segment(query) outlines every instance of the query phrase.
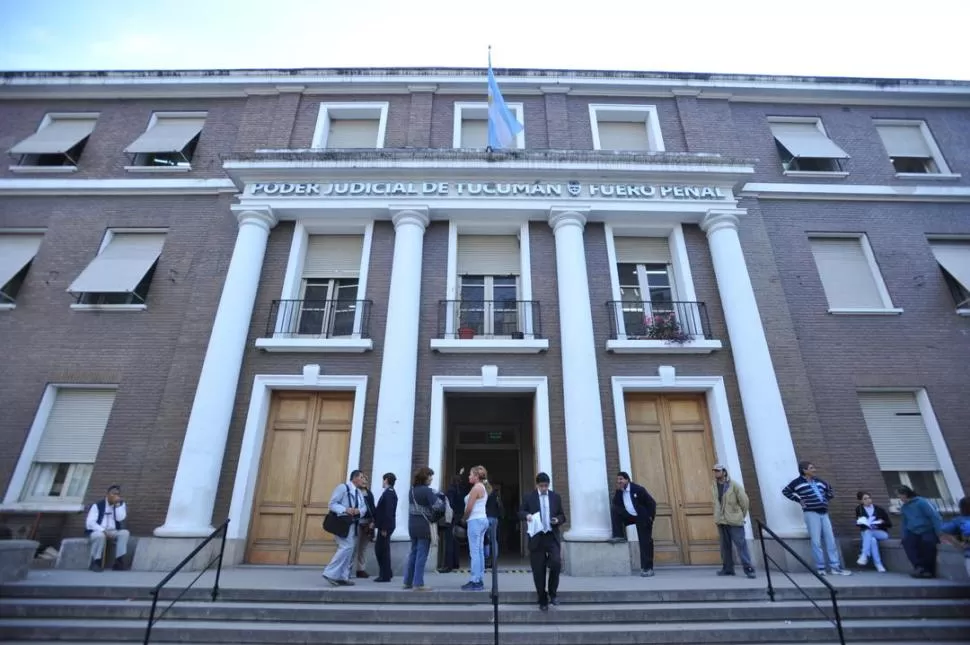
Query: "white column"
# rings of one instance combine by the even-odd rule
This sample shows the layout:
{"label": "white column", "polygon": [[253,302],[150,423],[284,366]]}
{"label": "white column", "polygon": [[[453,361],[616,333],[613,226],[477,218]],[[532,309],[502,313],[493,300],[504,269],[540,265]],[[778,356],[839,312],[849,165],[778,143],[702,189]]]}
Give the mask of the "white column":
{"label": "white column", "polygon": [[583,213],[567,209],[551,209],[549,221],[555,236],[563,380],[563,386],[569,493],[569,510],[567,514],[571,529],[564,536],[571,541],[606,541],[611,535],[609,495],[601,404],[583,234],[586,217]]}
{"label": "white column", "polygon": [[278,220],[269,209],[241,211],[237,214],[239,229],[209,340],[184,439],[165,524],[155,529],[154,534],[160,537],[205,537],[213,530],[211,522],[238,382],[269,233]]}
{"label": "white column", "polygon": [[[423,237],[429,221],[428,209],[424,207],[401,207],[392,210],[391,218],[395,228],[394,251],[389,293],[375,428],[374,454],[371,475],[373,481],[378,481],[385,472],[393,472],[402,484],[400,490],[406,491],[410,485],[415,407],[423,248]],[[408,540],[408,505],[405,493],[397,507],[397,528],[391,539]]]}
{"label": "white column", "polygon": [[719,291],[731,344],[742,404],[764,508],[765,519],[769,527],[783,537],[804,537],[806,533],[799,507],[781,495],[782,488],[797,475],[797,461],[781,394],[738,234],[739,215],[744,215],[744,210],[711,210],[700,225],[707,234]]}

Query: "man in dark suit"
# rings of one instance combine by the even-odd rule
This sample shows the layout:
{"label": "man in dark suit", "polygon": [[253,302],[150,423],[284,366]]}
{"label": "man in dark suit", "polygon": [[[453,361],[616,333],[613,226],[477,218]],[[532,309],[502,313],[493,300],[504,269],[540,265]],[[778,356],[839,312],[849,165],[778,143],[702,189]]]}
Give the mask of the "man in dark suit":
{"label": "man in dark suit", "polygon": [[655,574],[653,570],[654,550],[652,532],[656,511],[656,502],[645,488],[632,482],[628,473],[619,471],[616,480],[616,488],[611,507],[613,530],[613,542],[626,542],[625,527],[635,524],[638,536],[642,577],[651,577]]}
{"label": "man in dark suit", "polygon": [[375,554],[379,567],[379,574],[374,582],[391,582],[392,574],[390,556],[390,539],[396,528],[396,513],[398,498],[394,488],[396,477],[393,473],[388,473],[383,476],[383,492],[377,503],[374,517],[377,534],[375,546]]}
{"label": "man in dark suit", "polygon": [[[525,496],[518,512],[519,518],[529,523],[537,514],[541,523],[541,530],[529,538],[530,562],[538,598],[539,609],[547,612],[549,604],[558,605],[557,594],[561,568],[561,527],[566,521],[560,495],[549,489],[550,479],[546,473],[542,472],[536,476],[536,489]],[[546,572],[548,568],[548,588],[546,584]]]}

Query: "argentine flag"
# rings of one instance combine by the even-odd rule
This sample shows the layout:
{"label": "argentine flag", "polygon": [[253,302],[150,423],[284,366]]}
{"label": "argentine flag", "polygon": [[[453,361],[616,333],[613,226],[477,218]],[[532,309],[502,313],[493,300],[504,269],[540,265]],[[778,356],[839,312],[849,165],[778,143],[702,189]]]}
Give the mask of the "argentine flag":
{"label": "argentine flag", "polygon": [[489,52],[488,77],[488,149],[497,150],[516,147],[515,142],[516,136],[524,129],[506,105],[493,73],[490,54]]}

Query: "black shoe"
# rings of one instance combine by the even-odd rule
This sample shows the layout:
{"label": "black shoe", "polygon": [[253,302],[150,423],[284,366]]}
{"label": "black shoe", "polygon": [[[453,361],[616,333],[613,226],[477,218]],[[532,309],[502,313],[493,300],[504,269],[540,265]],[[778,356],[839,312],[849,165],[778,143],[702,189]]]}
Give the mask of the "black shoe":
{"label": "black shoe", "polygon": [[548,611],[549,607],[548,603],[539,603],[539,607],[540,611]]}
{"label": "black shoe", "polygon": [[90,571],[97,572],[103,572],[103,567],[100,559],[92,559],[89,568]]}
{"label": "black shoe", "polygon": [[447,567],[442,567],[444,568],[440,568],[436,571],[440,574],[445,574],[453,572],[454,569]]}
{"label": "black shoe", "polygon": [[735,572],[732,570],[727,570],[721,569],[723,570],[718,570],[716,573],[717,576],[734,576]]}
{"label": "black shoe", "polygon": [[125,564],[122,558],[117,558],[114,563],[112,567],[113,571],[122,571],[126,570]]}
{"label": "black shoe", "polygon": [[756,578],[755,570],[754,569],[749,567],[744,569],[744,572],[747,578],[752,579]]}
{"label": "black shoe", "polygon": [[608,540],[608,543],[614,544],[621,543],[625,543],[628,541],[627,538],[623,537],[613,537]]}
{"label": "black shoe", "polygon": [[378,577],[373,580],[373,582],[382,583],[387,583],[391,582],[391,578],[382,578]]}
{"label": "black shoe", "polygon": [[553,595],[551,595],[549,600],[549,604],[553,606],[559,606],[560,604],[559,600],[558,600],[557,596]]}

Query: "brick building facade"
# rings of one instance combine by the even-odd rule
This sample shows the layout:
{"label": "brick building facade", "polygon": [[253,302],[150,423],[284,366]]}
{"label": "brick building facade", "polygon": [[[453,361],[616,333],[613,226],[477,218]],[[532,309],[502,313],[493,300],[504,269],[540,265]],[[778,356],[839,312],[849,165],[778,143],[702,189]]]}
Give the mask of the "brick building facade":
{"label": "brick building facade", "polygon": [[850,535],[855,490],[871,490],[884,505],[895,482],[910,483],[948,508],[970,482],[967,380],[970,375],[970,86],[964,83],[510,70],[499,78],[507,101],[525,125],[517,151],[484,152],[484,74],[477,70],[303,70],[228,72],[6,74],[0,84],[0,149],[12,152],[0,171],[0,339],[4,352],[1,474],[5,522],[29,524],[42,512],[49,542],[82,529],[78,511],[110,483],[122,483],[132,507],[131,528],[158,563],[229,516],[234,560],[285,564],[326,562],[332,545],[318,527],[331,490],[353,467],[406,480],[411,468],[430,463],[441,487],[456,469],[482,460],[512,498],[522,495],[537,470],[549,471],[568,505],[567,559],[578,573],[621,569],[608,545],[611,475],[625,469],[659,497],[658,561],[707,564],[719,557],[710,519],[710,465],[724,462],[751,494],[754,513],[787,538],[805,535],[798,508],[779,495],[799,459],[812,459],[836,489],[835,517],[841,532]]}

